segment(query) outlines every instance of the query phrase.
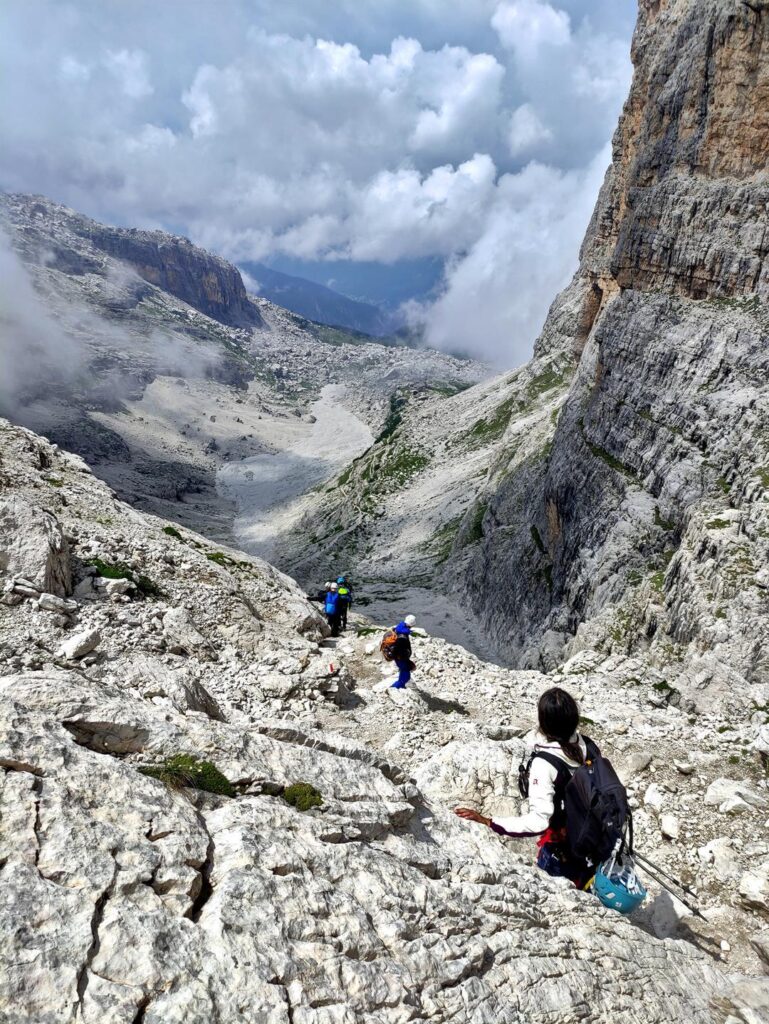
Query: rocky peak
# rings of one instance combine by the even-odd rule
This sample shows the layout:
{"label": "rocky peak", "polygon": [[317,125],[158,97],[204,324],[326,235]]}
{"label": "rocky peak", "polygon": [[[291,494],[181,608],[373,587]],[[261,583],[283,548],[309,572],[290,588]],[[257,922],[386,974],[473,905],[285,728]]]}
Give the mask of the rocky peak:
{"label": "rocky peak", "polygon": [[[586,644],[603,643],[607,649],[666,648],[682,664],[695,656],[689,641],[723,646],[724,662],[759,681],[769,666],[739,635],[759,629],[762,614],[760,570],[767,557],[763,533],[769,411],[766,392],[769,279],[768,189],[765,170],[769,133],[766,96],[769,85],[769,8],[736,0],[672,1],[642,4],[633,47],[634,81],[614,141],[614,156],[582,248],[580,266],[571,284],[554,303],[536,348],[535,361],[560,355],[576,362],[576,372],[550,441],[538,461],[519,465],[512,450],[489,480],[490,498],[483,539],[458,583],[506,655],[536,665]],[[692,576],[704,544],[719,555],[695,585]],[[734,574],[745,578],[745,588],[728,581]],[[717,621],[726,618],[732,640]],[[732,645],[745,653],[732,661]],[[736,521],[739,540],[728,529]]]}
{"label": "rocky peak", "polygon": [[[5,214],[15,225],[34,237],[37,218],[57,222],[59,229],[83,239],[99,250],[132,266],[141,278],[171,294],[221,323],[236,327],[261,326],[262,319],[257,306],[248,297],[239,271],[230,263],[196,246],[186,238],[159,231],[120,228],[104,225],[40,196],[12,195],[4,198]],[[60,257],[53,253],[54,262],[58,259],[63,272],[73,272],[72,255],[62,246]]]}

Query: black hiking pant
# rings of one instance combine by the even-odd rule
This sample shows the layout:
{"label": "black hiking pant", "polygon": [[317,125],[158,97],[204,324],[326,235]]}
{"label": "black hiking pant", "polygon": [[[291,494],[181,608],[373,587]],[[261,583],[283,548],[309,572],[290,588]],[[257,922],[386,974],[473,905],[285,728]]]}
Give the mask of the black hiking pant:
{"label": "black hiking pant", "polygon": [[341,614],[338,610],[332,613],[327,613],[327,619],[328,623],[331,628],[331,634],[334,638],[339,636],[341,619]]}

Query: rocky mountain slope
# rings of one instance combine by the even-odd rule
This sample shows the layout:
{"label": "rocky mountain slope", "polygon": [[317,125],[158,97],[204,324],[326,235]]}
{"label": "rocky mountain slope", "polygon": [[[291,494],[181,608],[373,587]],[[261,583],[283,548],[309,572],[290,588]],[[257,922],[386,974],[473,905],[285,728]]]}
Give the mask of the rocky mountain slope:
{"label": "rocky mountain slope", "polygon": [[[0,411],[81,454],[122,496],[136,505],[189,524],[214,537],[230,538],[239,506],[216,486],[221,467],[248,457],[278,453],[311,431],[314,405],[327,385],[337,385],[333,400],[356,415],[366,427],[364,448],[385,417],[390,395],[398,383],[414,389],[465,386],[487,373],[483,367],[427,350],[403,352],[298,318],[265,300],[248,296],[237,268],[179,238],[159,232],[122,229],[104,226],[39,196],[1,195],[0,215],[13,251],[7,271],[16,275],[4,298],[2,359],[5,379],[0,389]],[[339,466],[360,452],[340,446]]]}
{"label": "rocky mountain slope", "polygon": [[319,496],[307,496],[307,531],[287,538],[281,561],[301,576],[337,549],[382,591],[422,587],[421,607],[441,607],[448,593],[496,656],[516,665],[548,669],[582,649],[645,656],[684,686],[751,686],[769,676],[766,617],[769,610],[769,392],[769,262],[766,157],[769,147],[766,98],[769,85],[769,11],[763,3],[676,0],[662,4],[642,1],[633,48],[635,79],[614,142],[614,157],[584,242],[579,271],[552,307],[530,364],[513,375],[472,388],[438,406],[404,405],[391,432]]}
{"label": "rocky mountain slope", "polygon": [[[0,571],[4,588],[0,609],[0,932],[0,1003],[6,1021],[199,1022],[487,1021],[752,1022],[763,1020],[768,986],[754,977],[768,945],[751,914],[767,906],[767,846],[738,840],[729,824],[738,819],[755,836],[766,813],[767,788],[756,753],[727,770],[723,735],[704,717],[691,729],[685,714],[659,695],[651,675],[640,688],[631,659],[576,660],[552,678],[485,664],[440,640],[419,639],[420,689],[395,703],[376,687],[381,675],[367,628],[333,646],[320,619],[291,581],[264,563],[127,507],[75,457],[7,421],[0,426]],[[579,692],[593,731],[631,780],[644,847],[662,844],[665,863],[701,887],[707,922],[685,917],[660,893],[633,924],[531,866],[531,851],[456,820],[450,810],[458,800],[501,813],[509,808],[515,772],[536,693],[555,678]],[[207,791],[169,786],[180,754],[209,762]],[[287,802],[297,782],[314,785],[323,803],[305,812]],[[657,814],[683,809],[679,839],[662,840],[674,827]],[[690,939],[652,937],[676,931]],[[166,763],[160,778],[145,773]]]}
{"label": "rocky mountain slope", "polygon": [[568,289],[556,300],[537,346],[537,357],[572,357],[576,370],[547,455],[534,472],[515,471],[492,480],[483,538],[461,583],[467,600],[502,650],[521,664],[544,664],[602,639],[607,649],[624,652],[649,648],[658,665],[668,661],[674,674],[682,662],[706,682],[717,664],[749,683],[766,679],[769,669],[764,638],[769,608],[767,490],[769,483],[769,344],[769,261],[766,159],[769,137],[766,99],[769,88],[769,11],[766,4],[680,0],[668,3],[642,2],[633,48],[635,78],[614,142],[614,157],[583,246],[580,268]]}

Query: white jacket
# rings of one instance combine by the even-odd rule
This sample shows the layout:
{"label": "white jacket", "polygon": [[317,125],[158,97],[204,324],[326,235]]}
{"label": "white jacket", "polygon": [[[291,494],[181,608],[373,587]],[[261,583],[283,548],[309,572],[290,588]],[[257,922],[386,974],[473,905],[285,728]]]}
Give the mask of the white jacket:
{"label": "white jacket", "polygon": [[[542,758],[536,758],[532,761],[529,782],[529,809],[526,814],[513,817],[492,817],[491,827],[496,833],[517,837],[539,836],[548,829],[555,808],[554,803],[555,784],[558,773],[557,768]],[[549,741],[540,731],[536,730],[526,735],[526,761],[531,753],[540,750],[556,756],[570,768],[577,768],[579,763],[569,759],[563,752],[559,743]],[[571,738],[571,743],[578,743],[584,759],[586,755],[586,745],[580,734],[576,733]]]}

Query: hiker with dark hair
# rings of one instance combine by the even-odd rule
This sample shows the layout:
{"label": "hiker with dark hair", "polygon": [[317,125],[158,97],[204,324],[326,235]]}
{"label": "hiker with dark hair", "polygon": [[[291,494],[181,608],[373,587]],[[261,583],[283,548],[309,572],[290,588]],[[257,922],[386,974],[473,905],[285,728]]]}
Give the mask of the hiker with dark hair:
{"label": "hiker with dark hair", "polygon": [[339,634],[340,624],[340,616],[338,586],[335,582],[330,584],[326,594],[324,608],[327,620],[331,629],[331,635],[336,638]]}
{"label": "hiker with dark hair", "polygon": [[[628,811],[625,791],[607,760],[602,758],[598,746],[578,733],[579,709],[573,697],[561,688],[552,688],[543,693],[538,702],[538,728],[527,736],[528,762],[519,769],[519,785],[522,795],[529,798],[529,812],[516,817],[486,817],[469,808],[459,807],[454,811],[459,817],[486,825],[499,835],[518,838],[537,837],[539,850],[537,865],[551,875],[568,877],[581,889],[593,878],[598,861],[607,858],[623,833]],[[603,785],[601,811],[606,807],[607,822],[581,824],[579,818],[580,810],[571,815],[579,801],[574,793],[565,794],[567,787],[582,766],[591,775],[589,784],[583,777],[579,786],[587,792],[588,785]],[[601,768],[601,775],[593,781],[594,765]],[[576,823],[567,836],[567,816],[570,824]],[[587,838],[588,824],[593,830]]]}

